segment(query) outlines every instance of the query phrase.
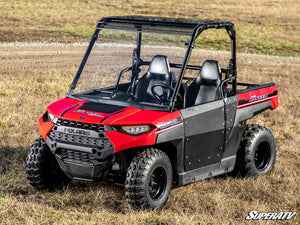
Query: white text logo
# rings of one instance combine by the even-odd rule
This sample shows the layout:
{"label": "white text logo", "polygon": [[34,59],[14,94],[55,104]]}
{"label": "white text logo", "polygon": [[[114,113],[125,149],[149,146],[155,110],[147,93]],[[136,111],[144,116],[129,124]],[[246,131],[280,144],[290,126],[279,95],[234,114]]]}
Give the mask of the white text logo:
{"label": "white text logo", "polygon": [[252,211],[250,212],[249,212],[245,219],[248,220],[289,220],[297,213],[295,212],[288,212],[270,213],[260,213],[256,211]]}

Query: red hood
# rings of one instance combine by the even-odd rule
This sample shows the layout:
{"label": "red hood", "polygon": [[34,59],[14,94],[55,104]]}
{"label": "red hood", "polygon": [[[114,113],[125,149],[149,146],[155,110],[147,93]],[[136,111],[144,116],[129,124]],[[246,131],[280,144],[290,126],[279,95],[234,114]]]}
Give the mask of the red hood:
{"label": "red hood", "polygon": [[179,112],[175,113],[170,113],[161,111],[147,110],[143,110],[139,108],[131,107],[126,107],[111,105],[104,104],[91,102],[84,100],[79,100],[68,98],[64,98],[48,106],[47,108],[50,113],[57,117],[69,120],[82,122],[109,125],[123,125],[146,124],[152,124],[156,125],[176,118],[180,116]]}

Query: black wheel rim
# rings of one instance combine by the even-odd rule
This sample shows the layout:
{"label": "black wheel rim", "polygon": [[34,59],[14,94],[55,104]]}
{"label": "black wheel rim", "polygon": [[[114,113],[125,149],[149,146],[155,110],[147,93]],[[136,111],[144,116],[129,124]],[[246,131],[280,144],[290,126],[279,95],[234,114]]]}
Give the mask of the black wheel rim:
{"label": "black wheel rim", "polygon": [[270,162],[271,154],[271,152],[269,144],[267,142],[263,142],[259,144],[256,149],[255,154],[254,161],[255,159],[255,165],[258,170],[261,171],[265,170],[268,166]]}
{"label": "black wheel rim", "polygon": [[167,177],[165,169],[162,167],[157,167],[153,172],[150,178],[149,185],[149,192],[151,199],[157,200],[158,199],[162,196],[165,190],[167,179]]}

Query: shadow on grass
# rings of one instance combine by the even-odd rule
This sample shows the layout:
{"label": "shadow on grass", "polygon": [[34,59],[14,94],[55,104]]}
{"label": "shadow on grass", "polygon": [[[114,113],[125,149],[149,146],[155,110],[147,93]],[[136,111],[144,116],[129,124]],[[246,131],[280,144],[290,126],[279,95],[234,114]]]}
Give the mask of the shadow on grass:
{"label": "shadow on grass", "polygon": [[0,175],[3,174],[5,174],[17,168],[18,168],[26,162],[26,160],[27,154],[30,148],[30,146],[26,147],[22,146],[16,147],[4,146],[0,146]]}
{"label": "shadow on grass", "polygon": [[30,147],[31,146],[22,146],[16,147],[4,146],[0,146],[0,194],[4,196],[10,196],[18,199],[18,201],[35,203],[49,206],[58,210],[60,209],[69,208],[78,209],[85,208],[89,211],[96,207],[97,208],[102,207],[110,211],[113,211],[117,213],[125,213],[126,205],[124,194],[124,187],[113,180],[115,179],[108,179],[104,181],[91,182],[79,181],[72,181],[69,185],[65,186],[61,189],[46,190],[40,191],[35,190],[29,183],[26,176],[26,160]]}
{"label": "shadow on grass", "polygon": [[[118,213],[124,214],[128,208],[124,195],[124,181],[115,180],[113,175],[104,181],[89,182],[81,181],[73,181],[68,185],[59,190],[58,189],[41,191],[37,191],[31,187],[27,180],[25,169],[27,154],[31,146],[10,147],[8,146],[0,146],[0,176],[1,180],[0,185],[0,193],[8,194],[8,195],[16,197],[19,201],[30,202],[37,204],[43,204],[58,210],[62,210],[66,208],[75,209],[80,209],[84,208],[88,211],[92,211],[96,208],[102,208]],[[243,179],[243,177],[233,173],[228,173],[211,178],[209,179],[225,180],[229,177],[236,179]]]}

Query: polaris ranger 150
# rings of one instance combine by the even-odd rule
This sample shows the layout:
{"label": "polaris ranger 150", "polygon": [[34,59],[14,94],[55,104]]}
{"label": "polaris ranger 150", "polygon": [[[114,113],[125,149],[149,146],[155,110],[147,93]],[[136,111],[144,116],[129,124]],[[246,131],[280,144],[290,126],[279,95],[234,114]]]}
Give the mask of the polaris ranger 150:
{"label": "polaris ranger 150", "polygon": [[[38,190],[62,186],[73,179],[91,181],[104,179],[109,175],[114,174],[124,181],[126,200],[136,208],[153,208],[162,207],[167,201],[171,188],[185,185],[200,180],[236,170],[245,175],[266,175],[273,167],[276,155],[276,147],[273,135],[268,129],[260,125],[246,124],[247,120],[267,109],[275,109],[278,105],[278,92],[274,83],[260,85],[237,82],[236,57],[236,37],[234,25],[227,21],[219,21],[124,16],[102,18],[98,24],[76,75],[65,98],[51,104],[39,120],[39,130],[41,135],[33,144],[28,155],[26,172],[30,184]],[[223,58],[218,61],[214,58],[202,60],[198,57],[191,56],[203,53],[198,48],[201,35],[205,30],[224,31],[228,40],[231,53],[217,52],[229,56],[225,66],[219,66]]]}

